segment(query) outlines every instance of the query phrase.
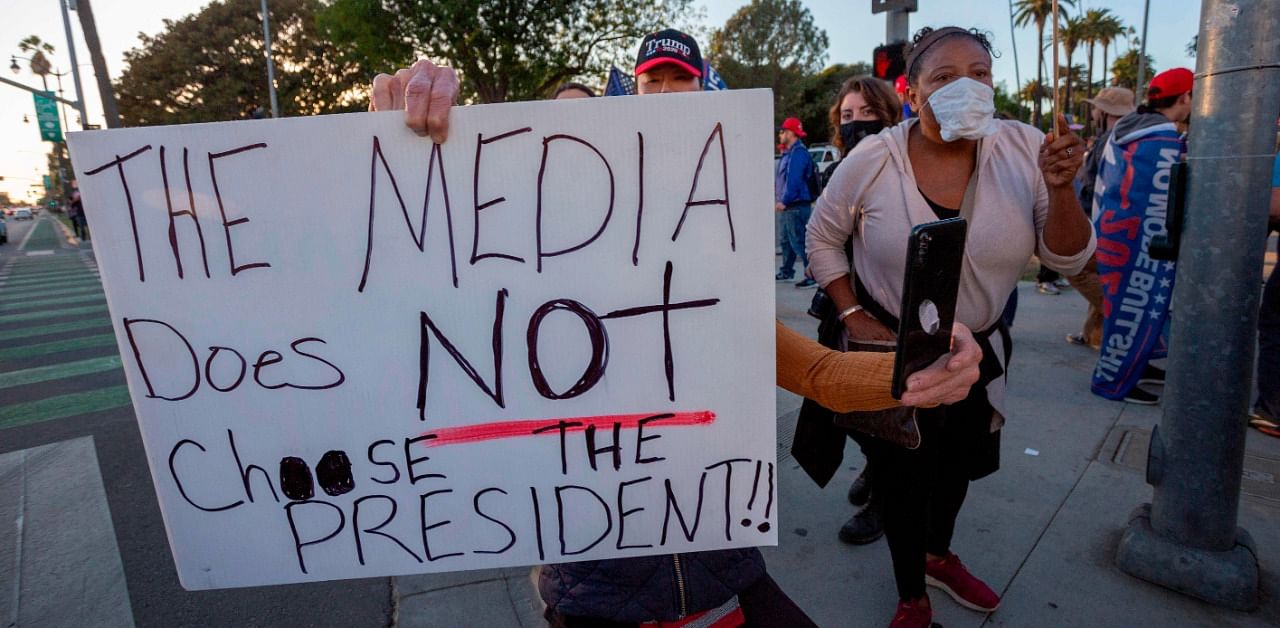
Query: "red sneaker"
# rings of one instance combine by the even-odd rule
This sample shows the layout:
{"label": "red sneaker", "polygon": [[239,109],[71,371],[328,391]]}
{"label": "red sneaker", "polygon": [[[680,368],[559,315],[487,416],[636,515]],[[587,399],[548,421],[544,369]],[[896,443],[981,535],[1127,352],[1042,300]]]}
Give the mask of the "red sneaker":
{"label": "red sneaker", "polygon": [[955,554],[951,553],[943,559],[934,560],[929,558],[926,563],[926,584],[936,587],[947,593],[959,604],[970,609],[983,612],[993,612],[999,607],[1000,598],[989,586],[969,573]]}
{"label": "red sneaker", "polygon": [[888,628],[930,628],[932,621],[932,612],[928,597],[926,595],[915,600],[899,602],[895,615]]}

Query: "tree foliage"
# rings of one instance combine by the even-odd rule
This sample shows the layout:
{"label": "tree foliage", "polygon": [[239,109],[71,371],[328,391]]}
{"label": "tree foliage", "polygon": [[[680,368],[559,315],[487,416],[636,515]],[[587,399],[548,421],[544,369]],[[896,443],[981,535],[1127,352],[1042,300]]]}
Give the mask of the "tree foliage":
{"label": "tree foliage", "polygon": [[[1016,25],[1023,26],[1034,24],[1037,30],[1038,53],[1037,60],[1037,75],[1036,84],[1042,86],[1045,82],[1043,72],[1044,65],[1045,33],[1046,24],[1052,29],[1053,25],[1050,21],[1053,15],[1053,0],[1017,0],[1014,6],[1015,13],[1014,18]],[[1033,103],[1033,122],[1034,126],[1040,126],[1042,117],[1042,105],[1040,99],[1035,99]],[[1058,14],[1061,21],[1067,14],[1065,10],[1069,7],[1074,7],[1074,0],[1059,0]]]}
{"label": "tree foliage", "polygon": [[[126,68],[115,85],[122,119],[126,125],[153,125],[243,119],[268,110],[270,105],[260,7],[258,0],[215,0],[198,13],[179,20],[164,20],[165,29],[154,37],[139,33],[140,46],[125,53]],[[278,98],[282,115],[305,115],[366,109],[368,74],[317,31],[316,13],[321,7],[319,0],[271,0],[270,21]]]}
{"label": "tree foliage", "polygon": [[[775,114],[779,119],[792,115],[809,101],[803,98],[805,78],[819,75],[827,57],[828,39],[826,32],[815,24],[812,15],[798,0],[753,0],[727,20],[724,27],[713,32],[708,58],[731,88],[769,87],[775,91]],[[820,104],[829,108],[830,102]]]}
{"label": "tree foliage", "polygon": [[775,123],[780,123],[781,119],[794,116],[800,119],[807,135],[804,141],[809,145],[832,140],[828,114],[844,81],[855,76],[871,74],[871,66],[865,63],[859,62],[851,64],[835,64],[819,72],[805,76],[795,86],[795,96],[787,109],[775,108]]}
{"label": "tree foliage", "polygon": [[[1117,57],[1111,68],[1112,80],[1111,84],[1133,90],[1135,94],[1139,94],[1138,83],[1139,48],[1133,47],[1123,54]],[[1151,56],[1146,54],[1145,73],[1144,81],[1149,81],[1158,71]]]}
{"label": "tree foliage", "polygon": [[[577,78],[598,85],[614,63],[629,71],[640,39],[646,34],[669,27],[679,28],[693,16],[688,0],[662,0],[640,3],[618,0],[546,0],[535,2],[508,0],[332,0],[321,19],[338,42],[345,44],[383,37],[418,54],[450,65],[460,72],[464,96],[488,103],[548,97],[560,83]],[[337,14],[354,15],[379,26],[369,28]],[[395,64],[369,70],[389,71]],[[394,53],[383,57],[394,60]]]}

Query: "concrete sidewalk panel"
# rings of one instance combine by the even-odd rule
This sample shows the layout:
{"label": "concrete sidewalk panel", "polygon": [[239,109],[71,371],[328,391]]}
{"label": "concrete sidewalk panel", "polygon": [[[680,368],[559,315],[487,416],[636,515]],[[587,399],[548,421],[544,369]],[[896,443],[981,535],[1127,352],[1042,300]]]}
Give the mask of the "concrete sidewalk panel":
{"label": "concrete sidewalk panel", "polygon": [[134,626],[127,586],[92,438],[84,437],[0,455],[0,596],[0,618],[9,626]]}
{"label": "concrete sidewalk panel", "polygon": [[[1030,555],[1007,593],[1003,607],[991,616],[991,626],[1114,626],[1118,625],[1243,627],[1280,625],[1280,600],[1264,595],[1262,609],[1254,613],[1242,613],[1215,607],[1124,574],[1114,565],[1115,550],[1133,507],[1151,493],[1140,472],[1111,464],[1094,463]],[[1241,525],[1258,535],[1265,591],[1276,591],[1277,545],[1280,533],[1273,524],[1280,512],[1276,505],[1266,505],[1248,497],[1241,509]]]}

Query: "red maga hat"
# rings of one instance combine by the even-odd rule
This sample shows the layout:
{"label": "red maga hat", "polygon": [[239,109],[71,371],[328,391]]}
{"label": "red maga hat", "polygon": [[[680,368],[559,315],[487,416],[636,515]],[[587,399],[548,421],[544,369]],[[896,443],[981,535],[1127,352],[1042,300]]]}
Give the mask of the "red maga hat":
{"label": "red maga hat", "polygon": [[1155,75],[1151,81],[1147,90],[1147,100],[1162,99],[1177,96],[1191,91],[1193,86],[1194,78],[1193,72],[1186,68],[1174,68]]}
{"label": "red maga hat", "polygon": [[801,121],[795,117],[789,117],[783,121],[782,126],[783,130],[788,130],[794,133],[797,137],[804,138],[807,134],[804,132]]}

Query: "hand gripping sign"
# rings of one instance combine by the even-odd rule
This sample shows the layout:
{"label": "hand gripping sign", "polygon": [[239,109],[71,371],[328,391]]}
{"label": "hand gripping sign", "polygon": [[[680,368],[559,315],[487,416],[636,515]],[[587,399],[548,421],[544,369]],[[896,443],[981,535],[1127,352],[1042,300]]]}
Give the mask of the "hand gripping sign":
{"label": "hand gripping sign", "polygon": [[455,108],[446,144],[414,136],[395,112],[88,132],[71,135],[70,142],[126,374],[181,582],[191,590],[635,556],[776,543],[777,522],[769,92],[740,91]]}

